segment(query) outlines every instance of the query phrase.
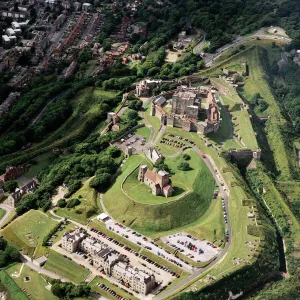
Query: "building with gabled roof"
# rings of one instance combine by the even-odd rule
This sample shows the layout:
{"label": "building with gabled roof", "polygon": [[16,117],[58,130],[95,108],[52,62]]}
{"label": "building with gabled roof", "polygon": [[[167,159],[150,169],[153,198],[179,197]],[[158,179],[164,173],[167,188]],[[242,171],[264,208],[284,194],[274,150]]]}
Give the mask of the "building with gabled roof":
{"label": "building with gabled roof", "polygon": [[148,169],[147,165],[141,165],[139,170],[138,179],[140,181],[149,186],[152,190],[152,194],[156,196],[161,195],[165,196],[167,198],[171,196],[174,190],[172,186],[172,182],[170,178],[169,173],[162,170],[161,170],[156,173]]}

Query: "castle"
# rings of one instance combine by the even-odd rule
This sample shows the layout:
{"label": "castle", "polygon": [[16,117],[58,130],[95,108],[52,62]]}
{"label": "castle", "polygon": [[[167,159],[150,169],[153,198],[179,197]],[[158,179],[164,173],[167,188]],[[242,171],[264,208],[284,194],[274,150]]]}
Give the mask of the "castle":
{"label": "castle", "polygon": [[[160,119],[162,125],[181,128],[187,132],[193,131],[202,134],[206,134],[217,131],[220,127],[221,122],[220,113],[215,98],[213,89],[204,86],[198,87],[179,86],[172,96],[171,103],[171,113],[167,113],[160,101],[153,100],[152,104],[150,114]],[[202,114],[204,121],[200,120]]]}
{"label": "castle", "polygon": [[166,198],[171,197],[174,190],[172,186],[172,183],[170,178],[169,173],[166,172],[161,170],[156,173],[155,173],[148,169],[147,165],[141,165],[139,169],[138,180],[149,186],[152,190],[152,194],[156,196],[161,195],[165,196]]}

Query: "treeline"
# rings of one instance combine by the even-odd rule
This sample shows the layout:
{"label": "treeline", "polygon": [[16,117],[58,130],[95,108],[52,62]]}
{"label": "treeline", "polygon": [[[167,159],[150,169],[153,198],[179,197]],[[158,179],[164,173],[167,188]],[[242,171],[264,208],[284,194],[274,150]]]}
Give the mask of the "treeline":
{"label": "treeline", "polygon": [[298,65],[290,61],[279,70],[273,69],[273,75],[277,76],[277,75],[282,77],[284,82],[277,80],[273,80],[273,89],[279,101],[278,102],[288,113],[295,126],[295,133],[300,136],[300,86],[298,82],[300,74],[300,69]]}
{"label": "treeline", "polygon": [[72,283],[68,282],[62,282],[59,280],[51,280],[51,291],[54,295],[60,299],[65,300],[73,299],[76,298],[80,298],[87,299],[89,295],[91,289],[88,285],[84,284],[78,285],[77,286]]}
{"label": "treeline", "polygon": [[0,268],[2,268],[8,265],[13,262],[17,262],[20,261],[20,255],[18,249],[10,245],[8,245],[7,241],[3,238],[1,236],[0,241]]}

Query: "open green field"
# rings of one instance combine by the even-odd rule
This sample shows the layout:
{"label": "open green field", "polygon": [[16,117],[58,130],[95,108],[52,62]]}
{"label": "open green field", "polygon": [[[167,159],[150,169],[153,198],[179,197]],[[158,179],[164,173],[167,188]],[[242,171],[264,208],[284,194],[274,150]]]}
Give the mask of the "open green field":
{"label": "open green field", "polygon": [[149,128],[147,127],[140,127],[142,128],[137,128],[139,129],[135,130],[134,134],[143,136],[147,139],[145,140],[148,141],[150,137],[151,132]]}
{"label": "open green field", "polygon": [[[40,274],[34,270],[30,269],[28,266],[24,265],[20,274],[18,277],[13,277],[12,274],[19,274],[22,264],[20,263],[14,265],[6,270],[6,272],[17,285],[28,295],[30,295],[30,298],[36,300],[45,299],[50,300],[54,300],[59,299],[50,292],[46,287],[48,284],[45,278]],[[29,277],[29,281],[25,281],[25,277]],[[16,299],[18,298],[13,298]]]}
{"label": "open green field", "polygon": [[82,224],[86,224],[88,219],[89,218],[99,212],[102,212],[101,208],[99,205],[99,195],[95,189],[89,187],[89,183],[90,179],[84,182],[82,187],[75,193],[74,193],[70,199],[76,198],[80,200],[81,203],[73,208],[56,208],[55,211],[56,214],[65,218],[71,219]]}
{"label": "open green field", "polygon": [[137,300],[139,299],[134,296],[133,296],[128,293],[122,288],[121,290],[122,285],[120,285],[117,287],[104,278],[95,277],[89,284],[90,287],[93,292],[99,293],[105,297],[105,298],[115,300],[116,298],[112,295],[101,288],[97,286],[97,283],[102,283],[114,291],[119,295],[127,299]]}
{"label": "open green field", "polygon": [[[155,232],[168,230],[191,223],[200,217],[208,208],[212,199],[212,194],[215,186],[215,182],[209,170],[206,166],[203,161],[199,160],[199,164],[197,165],[198,171],[195,179],[192,185],[193,191],[179,200],[157,205],[149,205],[136,202],[127,197],[121,190],[121,185],[128,174],[144,160],[144,157],[139,155],[132,155],[127,161],[122,169],[122,173],[116,180],[114,184],[103,196],[104,205],[111,215],[118,220],[128,226],[135,228],[140,231],[144,231]],[[186,174],[182,174],[183,178],[188,178]]]}
{"label": "open green field", "polygon": [[43,239],[49,232],[58,223],[51,219],[47,215],[39,211],[31,210],[15,220],[1,231],[1,234],[11,243],[17,247],[23,250],[25,254],[32,255],[36,247],[38,247],[34,256],[38,257],[48,250],[44,247],[42,247],[42,243]]}
{"label": "open green field", "polygon": [[258,146],[255,133],[253,129],[249,114],[247,110],[241,109],[243,102],[235,90],[221,78],[211,78],[212,83],[215,82],[229,89],[229,94],[225,95],[227,96],[220,95],[225,106],[227,106],[231,116],[231,120],[233,125],[233,134],[237,137],[241,137],[241,143],[245,148],[249,148],[253,150],[257,150]]}
{"label": "open green field", "polygon": [[145,113],[145,117],[148,122],[154,129],[154,133],[153,138],[155,138],[158,133],[161,126],[160,122],[158,118],[154,116],[150,116],[151,103],[148,103]]}
{"label": "open green field", "polygon": [[66,258],[62,255],[52,250],[51,250],[49,254],[47,262],[45,264],[44,268],[68,280],[77,284],[78,284],[84,281],[87,276],[89,275],[90,271],[85,268],[82,267],[73,261]]}
{"label": "open green field", "polygon": [[3,218],[6,213],[6,209],[5,211],[4,209],[0,208],[0,220]]}
{"label": "open green field", "polygon": [[12,279],[6,271],[4,269],[0,271],[0,282],[1,280],[0,286],[0,290],[1,292],[5,292],[5,300],[16,300],[14,299],[21,300],[27,300],[29,299],[26,295],[21,289]]}
{"label": "open green field", "polygon": [[[191,151],[185,151],[192,158],[187,162],[190,164],[191,170],[186,171],[182,171],[178,170],[178,165],[186,160],[183,159],[183,154],[175,158],[165,158],[165,164],[170,168],[171,172],[171,178],[174,191],[173,195],[167,198],[161,195],[160,196],[156,196],[152,194],[152,190],[146,185],[142,182],[138,181],[137,177],[138,177],[139,168],[136,169],[125,181],[123,186],[124,190],[130,197],[136,201],[144,203],[153,204],[157,204],[166,202],[176,200],[181,197],[188,193],[192,192],[194,183],[197,177],[199,171],[199,167],[204,167],[204,164],[202,160],[195,152]],[[149,169],[152,170],[152,165],[146,159],[140,164],[147,164]]]}

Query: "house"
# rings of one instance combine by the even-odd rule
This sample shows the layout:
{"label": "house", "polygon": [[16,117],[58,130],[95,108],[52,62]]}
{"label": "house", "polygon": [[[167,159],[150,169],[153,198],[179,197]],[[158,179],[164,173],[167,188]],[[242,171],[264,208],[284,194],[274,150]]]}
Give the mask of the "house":
{"label": "house", "polygon": [[147,165],[141,165],[139,170],[138,179],[139,181],[143,182],[147,185],[152,189],[152,194],[156,196],[161,195],[165,196],[166,198],[171,197],[174,190],[172,186],[172,183],[168,173],[164,171],[161,170],[156,173],[148,169]]}
{"label": "house", "polygon": [[136,86],[136,95],[140,97],[146,97],[151,96],[154,89],[162,84],[162,80],[156,80],[147,79],[140,81]]}
{"label": "house", "polygon": [[10,44],[11,40],[10,39],[7,35],[2,35],[2,39],[3,43],[7,45],[8,44]]}
{"label": "house", "polygon": [[15,180],[16,179],[23,174],[28,171],[28,167],[25,165],[21,165],[16,167],[11,166],[6,168],[6,172],[0,176],[0,180],[1,180],[4,182],[11,180]]}
{"label": "house", "polygon": [[32,180],[20,188],[18,188],[11,194],[9,196],[7,200],[7,204],[13,207],[19,202],[24,195],[31,193],[33,193],[36,189],[38,185],[38,183],[35,179]]}
{"label": "house", "polygon": [[92,265],[110,277],[112,277],[131,289],[141,294],[146,295],[154,288],[156,284],[154,275],[150,275],[142,271],[137,268],[133,268],[127,260],[117,252],[103,243],[100,243],[96,240],[91,238],[85,230],[80,228],[75,231],[70,233],[69,232],[65,233],[61,240],[61,245],[63,249],[71,253],[73,253],[79,250],[90,255]]}

